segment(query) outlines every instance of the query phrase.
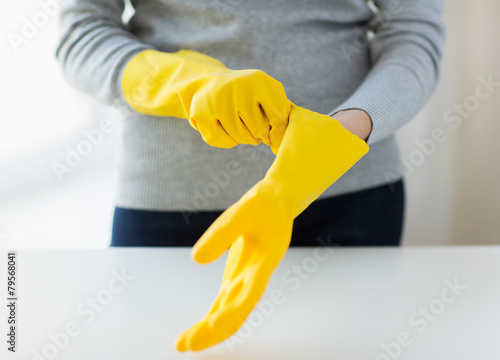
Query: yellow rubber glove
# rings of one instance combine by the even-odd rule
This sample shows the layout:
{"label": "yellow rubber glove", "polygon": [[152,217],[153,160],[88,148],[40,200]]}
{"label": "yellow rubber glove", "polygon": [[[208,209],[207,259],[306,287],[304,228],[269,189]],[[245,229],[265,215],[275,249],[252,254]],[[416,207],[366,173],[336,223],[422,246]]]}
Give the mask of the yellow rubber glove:
{"label": "yellow rubber glove", "polygon": [[158,116],[170,116],[188,119],[191,126],[200,132],[205,142],[212,146],[227,148],[233,147],[239,143],[256,145],[262,142],[270,146],[275,154],[280,145],[288,122],[291,104],[281,83],[260,70],[231,70],[215,59],[192,50],[181,50],[175,53],[167,53],[154,50],[145,50],[132,58],[126,65],[121,78],[122,92],[128,104],[135,110],[141,113]]}
{"label": "yellow rubber glove", "polygon": [[363,156],[368,152],[368,146],[364,141],[344,128],[339,122],[326,115],[320,114],[292,105],[288,127],[276,159],[263,179],[248,191],[243,197],[230,207],[215,221],[194,246],[192,256],[196,262],[204,264],[213,261],[230,248],[220,290],[208,314],[199,322],[178,337],[176,346],[179,351],[193,350],[198,351],[223,341],[237,331],[261,297],[273,272],[283,257],[290,243],[293,221],[302,211]]}

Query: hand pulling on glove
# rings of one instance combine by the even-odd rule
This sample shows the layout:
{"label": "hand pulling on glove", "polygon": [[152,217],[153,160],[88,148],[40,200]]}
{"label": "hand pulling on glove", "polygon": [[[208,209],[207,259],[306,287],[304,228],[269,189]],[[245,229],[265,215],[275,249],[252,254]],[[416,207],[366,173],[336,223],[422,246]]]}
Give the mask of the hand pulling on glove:
{"label": "hand pulling on glove", "polygon": [[339,122],[326,115],[319,114],[296,106],[292,104],[288,126],[275,160],[264,178],[253,187],[219,217],[197,242],[192,251],[192,257],[197,263],[205,264],[215,260],[229,248],[228,256],[220,290],[211,308],[204,318],[178,337],[176,346],[179,351],[198,351],[219,343],[235,333],[243,323],[262,295],[273,272],[283,257],[290,243],[294,218],[304,210],[323,192],[369,151],[364,141],[344,128]]}
{"label": "hand pulling on glove", "polygon": [[280,145],[287,126],[291,103],[288,99],[281,83],[260,70],[229,70],[218,60],[191,50],[181,50],[175,53],[169,53],[152,50],[145,50],[132,58],[124,68],[121,79],[121,87],[125,100],[135,110],[141,113],[158,116],[170,116],[188,119],[191,126],[200,132],[205,142],[212,146],[224,148],[230,148],[240,143],[256,145],[262,142],[270,146],[275,155]]}

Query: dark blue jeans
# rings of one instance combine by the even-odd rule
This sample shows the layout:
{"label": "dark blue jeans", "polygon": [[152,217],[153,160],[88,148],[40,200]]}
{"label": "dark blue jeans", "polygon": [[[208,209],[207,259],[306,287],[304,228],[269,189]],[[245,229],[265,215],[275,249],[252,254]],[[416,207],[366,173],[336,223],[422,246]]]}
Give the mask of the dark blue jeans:
{"label": "dark blue jeans", "polygon": [[[400,242],[404,213],[404,189],[403,180],[393,183],[357,192],[315,201],[301,214],[295,220],[291,242],[291,246],[316,246],[320,245],[343,246],[399,246]],[[111,246],[193,246],[196,241],[223,211],[193,212],[170,212],[135,210],[116,207],[115,211]]]}

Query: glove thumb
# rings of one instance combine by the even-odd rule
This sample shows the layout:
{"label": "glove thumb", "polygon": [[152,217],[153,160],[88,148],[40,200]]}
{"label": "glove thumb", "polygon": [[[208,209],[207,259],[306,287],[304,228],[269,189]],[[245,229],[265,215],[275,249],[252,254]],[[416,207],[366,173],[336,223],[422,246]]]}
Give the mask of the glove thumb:
{"label": "glove thumb", "polygon": [[200,238],[194,246],[191,253],[192,259],[196,262],[202,264],[210,263],[220,257],[231,245],[235,241],[236,241],[239,235],[238,230],[238,224],[234,222],[230,214],[229,208],[212,224]]}

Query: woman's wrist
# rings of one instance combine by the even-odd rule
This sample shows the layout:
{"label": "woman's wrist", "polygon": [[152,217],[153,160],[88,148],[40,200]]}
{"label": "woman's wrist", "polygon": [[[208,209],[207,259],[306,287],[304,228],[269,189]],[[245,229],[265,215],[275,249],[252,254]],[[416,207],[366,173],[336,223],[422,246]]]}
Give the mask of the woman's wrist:
{"label": "woman's wrist", "polygon": [[369,115],[364,111],[360,109],[349,109],[340,111],[332,115],[331,117],[339,121],[341,125],[355,135],[366,141],[371,133],[372,127],[372,121]]}

